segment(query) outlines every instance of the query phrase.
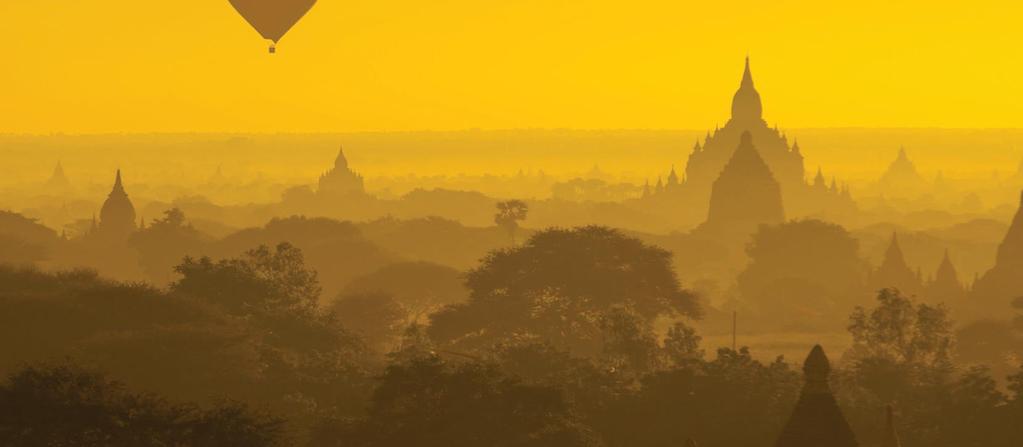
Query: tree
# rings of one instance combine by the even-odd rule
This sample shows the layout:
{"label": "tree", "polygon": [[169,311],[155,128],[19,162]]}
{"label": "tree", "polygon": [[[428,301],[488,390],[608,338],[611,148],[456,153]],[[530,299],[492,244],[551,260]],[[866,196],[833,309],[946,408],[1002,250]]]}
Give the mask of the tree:
{"label": "tree", "polygon": [[415,321],[421,321],[428,315],[446,305],[464,302],[469,294],[464,285],[462,272],[443,265],[427,262],[401,262],[388,265],[372,273],[354,279],[345,286],[341,295],[351,295],[381,293],[390,296],[410,313],[409,318]]}
{"label": "tree", "polygon": [[518,200],[512,200],[508,201],[498,202],[496,206],[498,211],[494,218],[496,224],[507,231],[511,239],[513,246],[515,243],[515,235],[519,227],[519,221],[525,220],[528,214],[528,206],[525,202]]}
{"label": "tree", "polygon": [[101,374],[70,365],[28,367],[13,374],[0,387],[0,442],[4,445],[74,446],[93,447],[120,445],[145,446],[189,445],[194,446],[241,445],[250,446],[268,446],[283,445],[283,420],[249,410],[245,405],[227,402],[205,412],[194,404],[172,404],[155,395],[130,393],[122,384],[108,379]]}
{"label": "tree", "polygon": [[590,430],[577,422],[560,391],[550,387],[524,384],[516,379],[508,377],[491,365],[476,363],[448,364],[435,357],[422,357],[388,367],[374,393],[367,417],[347,424],[339,423],[322,427],[314,438],[315,445],[375,446],[470,447],[490,445],[525,447],[578,447],[599,445]]}
{"label": "tree", "polygon": [[48,259],[59,241],[56,232],[33,220],[16,213],[5,211],[0,211],[0,262],[14,264],[31,264]]}
{"label": "tree", "polygon": [[683,368],[703,360],[705,353],[700,347],[702,339],[693,328],[689,326],[684,322],[678,321],[668,331],[663,343],[664,353],[668,364],[676,368]]}
{"label": "tree", "polygon": [[537,233],[522,246],[491,252],[477,268],[468,273],[466,283],[471,295],[468,302],[448,307],[431,316],[430,335],[435,341],[464,349],[486,348],[500,342],[538,341],[586,357],[599,357],[604,350],[602,321],[614,312],[624,311],[636,316],[646,330],[658,316],[698,316],[700,312],[695,296],[682,288],[671,266],[671,253],[608,228],[592,226],[572,229],[551,229]]}
{"label": "tree", "polygon": [[222,260],[215,262],[206,256],[197,260],[187,256],[174,270],[183,277],[172,284],[172,290],[177,293],[204,298],[236,314],[269,313],[284,311],[310,314],[315,312],[321,291],[315,270],[306,268],[302,251],[287,243],[281,243],[273,250],[264,245],[248,251],[240,258]]}
{"label": "tree", "polygon": [[849,331],[853,338],[852,354],[857,358],[876,358],[888,360],[896,364],[915,365],[933,368],[946,368],[950,362],[950,354],[953,343],[952,324],[948,317],[948,311],[943,305],[931,306],[905,297],[896,289],[882,289],[877,296],[878,307],[868,310],[858,306],[850,317]]}
{"label": "tree", "polygon": [[385,352],[395,344],[403,329],[410,324],[408,311],[390,295],[382,293],[360,293],[339,296],[328,308],[328,312],[341,323],[343,327],[362,336],[367,344],[374,347],[379,351]]}
{"label": "tree", "polygon": [[953,372],[950,356],[953,341],[952,324],[943,305],[933,306],[918,303],[904,296],[896,289],[883,289],[878,294],[876,307],[868,310],[858,306],[850,317],[849,331],[853,339],[853,345],[845,355],[851,366],[851,379],[856,385],[881,402],[918,398],[922,390],[943,386]]}
{"label": "tree", "polygon": [[149,227],[141,229],[131,235],[129,243],[137,249],[139,256],[139,265],[150,280],[157,284],[167,284],[173,280],[174,266],[185,256],[196,253],[207,243],[209,238],[187,223],[185,215],[179,208],[172,208],[164,212],[164,218],[154,220]]}
{"label": "tree", "polygon": [[682,446],[688,438],[699,439],[702,445],[741,446],[764,445],[764,440],[774,438],[790,413],[798,395],[800,376],[780,359],[766,365],[754,359],[745,347],[737,351],[721,349],[714,360],[693,362],[686,367],[655,372],[644,377],[638,390],[631,393],[623,393],[593,425],[600,430],[608,446]]}
{"label": "tree", "polygon": [[660,366],[661,354],[655,335],[650,324],[644,320],[638,315],[623,308],[617,307],[611,309],[602,315],[598,324],[601,330],[603,350],[602,357],[615,371],[623,369],[634,372],[643,373],[654,370]]}
{"label": "tree", "polygon": [[244,321],[246,334],[260,363],[256,371],[264,388],[255,391],[268,398],[291,406],[290,411],[308,410],[325,411],[341,408],[346,412],[362,405],[359,401],[368,390],[362,388],[366,365],[365,347],[361,339],[345,330],[337,320],[320,311],[318,304],[320,293],[316,272],[305,265],[301,251],[287,243],[282,243],[272,250],[264,245],[249,251],[243,257],[216,261],[204,258],[197,261],[187,258],[177,269],[183,278],[173,284],[171,292],[218,306],[231,316]]}
{"label": "tree", "polygon": [[821,330],[820,322],[837,320],[844,316],[861,291],[866,268],[858,253],[858,243],[843,227],[817,220],[800,220],[772,226],[761,226],[746,249],[751,262],[737,278],[739,289],[743,297],[760,311],[765,320],[774,325],[780,324],[810,326],[785,329],[804,329]]}
{"label": "tree", "polygon": [[365,238],[359,228],[351,222],[342,222],[325,218],[310,218],[295,216],[284,218],[274,218],[263,227],[245,229],[229,235],[209,246],[205,254],[215,258],[235,257],[249,249],[263,245],[273,248],[282,242],[286,242],[302,253],[304,262],[312,269],[319,273],[318,280],[328,296],[336,296],[349,281],[364,274],[368,274],[393,261],[392,256]]}

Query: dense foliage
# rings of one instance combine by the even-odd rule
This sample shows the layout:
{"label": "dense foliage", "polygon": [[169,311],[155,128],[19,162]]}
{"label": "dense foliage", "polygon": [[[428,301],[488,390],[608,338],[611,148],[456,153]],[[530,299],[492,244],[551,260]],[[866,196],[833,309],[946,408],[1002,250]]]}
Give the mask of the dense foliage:
{"label": "dense foliage", "polygon": [[[706,446],[764,446],[777,436],[800,392],[801,374],[783,357],[764,363],[746,348],[705,351],[692,320],[700,315],[695,298],[676,278],[669,253],[607,228],[588,227],[539,231],[522,245],[493,252],[466,276],[467,302],[455,301],[450,272],[427,265],[404,266],[364,278],[333,301],[323,302],[319,274],[307,264],[304,252],[289,244],[258,246],[232,258],[184,258],[168,288],[105,280],[88,271],[49,272],[0,266],[0,371],[9,378],[0,389],[0,445],[65,445],[558,446],[654,447],[682,445],[691,438]],[[894,290],[882,290],[873,302],[847,314],[853,349],[834,359],[833,387],[845,414],[865,446],[879,443],[884,405],[894,404],[904,446],[1014,446],[1023,444],[1023,369],[1006,377],[957,361],[951,320],[942,306],[919,302]],[[444,291],[446,298],[419,302],[402,280],[432,285],[424,271],[446,275],[429,290]],[[420,302],[449,304],[425,320],[413,309]],[[830,228],[819,228],[827,238],[846,240]]]}

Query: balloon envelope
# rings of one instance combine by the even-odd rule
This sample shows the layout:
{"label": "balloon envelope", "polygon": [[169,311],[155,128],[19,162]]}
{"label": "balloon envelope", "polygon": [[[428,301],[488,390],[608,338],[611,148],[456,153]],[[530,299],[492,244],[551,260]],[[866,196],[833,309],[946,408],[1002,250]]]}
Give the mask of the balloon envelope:
{"label": "balloon envelope", "polygon": [[309,11],[317,0],[229,0],[232,5],[263,37],[276,43]]}

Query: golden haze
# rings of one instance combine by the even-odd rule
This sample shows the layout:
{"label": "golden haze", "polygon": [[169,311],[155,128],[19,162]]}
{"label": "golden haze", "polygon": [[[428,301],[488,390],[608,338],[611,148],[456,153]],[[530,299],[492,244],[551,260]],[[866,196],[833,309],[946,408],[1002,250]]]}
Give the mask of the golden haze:
{"label": "golden haze", "polygon": [[769,120],[791,127],[1019,127],[1023,118],[1020,102],[1020,3],[1007,1],[945,2],[900,1],[826,2],[807,1],[753,2],[743,1],[689,2],[645,0],[626,2],[591,0],[484,2],[466,0],[420,1],[323,0],[285,37],[276,56],[266,55],[266,45],[225,0],[133,1],[126,0],[45,2],[10,0],[0,3],[5,32],[0,133],[209,132],[284,132],[490,128],[710,128],[727,115],[727,99],[735,89],[741,57],[750,52]]}

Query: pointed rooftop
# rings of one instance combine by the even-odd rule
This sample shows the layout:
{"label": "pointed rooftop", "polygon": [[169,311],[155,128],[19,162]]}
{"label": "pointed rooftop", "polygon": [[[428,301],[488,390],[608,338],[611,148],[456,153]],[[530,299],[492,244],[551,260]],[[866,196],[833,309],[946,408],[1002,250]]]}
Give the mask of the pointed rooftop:
{"label": "pointed rooftop", "polygon": [[956,268],[954,266],[951,261],[948,248],[944,253],[943,259],[935,275],[935,282],[940,283],[948,282],[952,284],[961,285]]}
{"label": "pointed rooftop", "polygon": [[747,122],[754,123],[762,121],[762,105],[760,96],[755,87],[751,73],[749,56],[747,56],[740,86],[733,98],[732,109],[732,120],[743,122]]}
{"label": "pointed rooftop", "polygon": [[788,422],[775,443],[775,447],[858,447],[854,434],[837,403],[829,384],[829,378],[831,370],[830,363],[821,345],[816,345],[811,351],[804,364],[804,386],[799,399]]}
{"label": "pointed rooftop", "polygon": [[732,226],[737,225],[754,229],[761,224],[778,224],[785,220],[780,187],[754,145],[749,131],[743,133],[738,147],[712,187],[708,217],[706,225],[713,227]]}
{"label": "pointed rooftop", "polygon": [[818,170],[813,183],[814,187],[821,189],[826,189],[826,180],[823,174],[822,168],[819,165]]}
{"label": "pointed rooftop", "polygon": [[349,169],[348,161],[344,153],[343,145],[339,147],[339,151],[334,164],[334,169],[339,170],[345,170]]}
{"label": "pointed rooftop", "polygon": [[1021,194],[1020,206],[1005,236],[998,249],[995,266],[977,279],[974,283],[972,289],[974,299],[984,303],[999,306],[1008,304],[1023,294],[1023,194]]}
{"label": "pointed rooftop", "polygon": [[49,179],[46,184],[46,187],[52,190],[66,189],[71,185],[67,177],[61,162],[58,161]]}
{"label": "pointed rooftop", "polygon": [[919,275],[910,268],[907,263],[899,242],[897,233],[893,232],[892,237],[881,265],[872,275],[871,285],[873,289],[896,288],[908,296],[919,295],[922,286]]}
{"label": "pointed rooftop", "polygon": [[1008,264],[1012,263],[1023,264],[1023,193],[1021,193],[1020,205],[1007,233],[1001,244],[999,246],[997,256],[997,264]]}
{"label": "pointed rooftop", "polygon": [[680,180],[676,172],[674,164],[672,167],[667,180],[669,186],[677,186],[680,184]]}
{"label": "pointed rooftop", "polygon": [[120,168],[116,173],[114,184],[110,193],[102,206],[100,213],[99,228],[100,232],[110,235],[116,235],[123,236],[128,234],[136,229],[136,212],[134,207],[124,188]]}

